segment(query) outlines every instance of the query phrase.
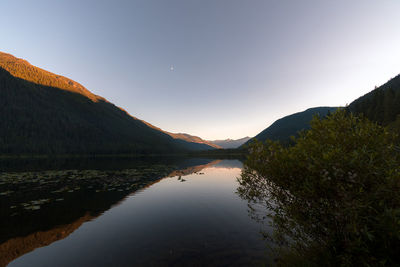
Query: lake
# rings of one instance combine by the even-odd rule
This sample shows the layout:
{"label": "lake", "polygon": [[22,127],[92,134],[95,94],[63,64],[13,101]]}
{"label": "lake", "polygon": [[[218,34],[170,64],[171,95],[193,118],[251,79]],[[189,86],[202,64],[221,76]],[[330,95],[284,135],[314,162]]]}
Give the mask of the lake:
{"label": "lake", "polygon": [[27,165],[28,170],[22,172],[9,169],[1,175],[0,195],[2,212],[0,255],[0,264],[11,266],[259,266],[269,262],[267,251],[267,244],[260,231],[265,230],[264,226],[251,219],[248,213],[247,202],[236,195],[237,179],[241,172],[242,164],[240,160],[181,159],[167,162],[161,159],[150,162],[126,159],[119,163],[84,164],[76,168],[74,163],[64,163],[48,171],[49,166],[35,169],[35,164]]}

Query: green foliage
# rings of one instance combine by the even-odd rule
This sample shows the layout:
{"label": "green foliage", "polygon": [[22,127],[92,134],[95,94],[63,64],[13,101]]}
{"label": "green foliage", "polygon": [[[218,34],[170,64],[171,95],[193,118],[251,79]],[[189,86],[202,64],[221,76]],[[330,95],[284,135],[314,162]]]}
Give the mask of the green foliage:
{"label": "green foliage", "polygon": [[238,193],[251,203],[264,205],[271,211],[269,217],[274,228],[274,234],[269,236],[281,246],[281,265],[332,266],[340,265],[345,266],[400,265],[400,256],[397,251],[400,246],[400,150],[393,143],[394,135],[386,129],[365,119],[346,114],[345,110],[339,110],[323,120],[315,116],[311,123],[311,130],[302,132],[291,147],[284,147],[275,141],[266,144],[256,143],[251,146],[248,160],[239,180]]}

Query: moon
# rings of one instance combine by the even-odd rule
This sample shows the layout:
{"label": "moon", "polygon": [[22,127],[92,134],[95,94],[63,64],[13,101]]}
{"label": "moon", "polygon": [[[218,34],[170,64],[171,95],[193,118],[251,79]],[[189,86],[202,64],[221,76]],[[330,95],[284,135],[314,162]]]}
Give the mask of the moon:
{"label": "moon", "polygon": [[171,65],[170,68],[171,71],[174,71],[174,66]]}

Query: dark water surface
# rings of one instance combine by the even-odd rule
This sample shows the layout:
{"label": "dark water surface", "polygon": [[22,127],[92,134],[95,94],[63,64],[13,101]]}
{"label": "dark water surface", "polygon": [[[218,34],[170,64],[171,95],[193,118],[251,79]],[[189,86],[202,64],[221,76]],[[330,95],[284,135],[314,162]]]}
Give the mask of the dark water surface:
{"label": "dark water surface", "polygon": [[[260,232],[262,226],[258,224],[248,216],[247,202],[241,199],[235,192],[238,185],[236,178],[240,175],[242,164],[239,160],[221,160],[191,159],[178,163],[161,165],[160,162],[152,163],[153,168],[138,164],[116,172],[96,172],[74,171],[66,173],[47,173],[42,171],[42,175],[50,177],[40,181],[46,187],[52,177],[60,177],[56,188],[65,188],[65,184],[71,184],[71,179],[84,175],[89,178],[82,180],[81,185],[74,185],[63,190],[53,190],[56,197],[42,196],[34,198],[51,200],[31,202],[24,199],[25,206],[15,200],[12,193],[6,195],[13,206],[25,208],[27,214],[3,212],[2,216],[6,216],[10,223],[3,223],[10,231],[3,231],[0,247],[1,262],[10,266],[247,266],[262,265],[267,262],[266,245]],[[11,217],[31,225],[26,228],[23,223],[11,222]],[[102,181],[114,179],[107,187],[103,186]],[[53,201],[57,196],[59,201]]]}

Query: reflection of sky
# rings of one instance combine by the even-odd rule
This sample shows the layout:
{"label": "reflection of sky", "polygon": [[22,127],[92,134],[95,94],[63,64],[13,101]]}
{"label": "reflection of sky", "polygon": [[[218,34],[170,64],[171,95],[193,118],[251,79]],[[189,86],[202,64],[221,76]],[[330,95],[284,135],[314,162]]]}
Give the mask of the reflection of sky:
{"label": "reflection of sky", "polygon": [[186,176],[182,176],[186,181],[177,183],[177,177],[171,177],[160,182],[157,187],[151,188],[156,191],[153,198],[161,199],[167,196],[179,199],[182,197],[199,196],[200,198],[205,197],[210,194],[213,195],[219,193],[220,195],[215,195],[215,197],[223,199],[228,196],[232,196],[232,192],[236,189],[237,185],[236,181],[231,177],[239,177],[241,169],[236,168],[209,167],[201,171],[203,174],[191,174]]}
{"label": "reflection of sky", "polygon": [[184,177],[185,182],[181,182],[175,177],[166,178],[141,191],[133,194],[122,203],[105,212],[103,215],[92,221],[84,224],[67,238],[56,242],[47,247],[37,249],[13,262],[8,266],[23,266],[27,264],[31,266],[104,266],[169,265],[173,264],[188,266],[198,263],[204,266],[216,264],[231,266],[240,265],[245,266],[252,265],[250,260],[259,260],[265,258],[265,244],[259,232],[261,226],[251,220],[247,212],[247,202],[242,200],[234,193],[238,185],[236,179],[240,174],[241,168],[208,167],[202,170],[203,175],[197,174],[191,174]]}
{"label": "reflection of sky", "polygon": [[71,0],[65,1],[41,0],[1,0],[0,5],[2,12],[0,19],[1,50],[26,59],[33,64],[56,73],[70,77],[134,115],[166,130],[174,132],[185,132],[209,139],[236,138],[255,135],[275,120],[286,115],[312,107],[326,105],[335,106],[347,104],[400,72],[400,0],[338,0],[334,1],[322,0],[285,1],[267,0],[244,1],[240,0],[205,0],[199,1],[177,0],[162,1],[148,0],[126,1]]}
{"label": "reflection of sky", "polygon": [[236,168],[240,169],[244,166],[243,165],[242,161],[238,160],[223,160],[214,165],[214,167],[221,168]]}

